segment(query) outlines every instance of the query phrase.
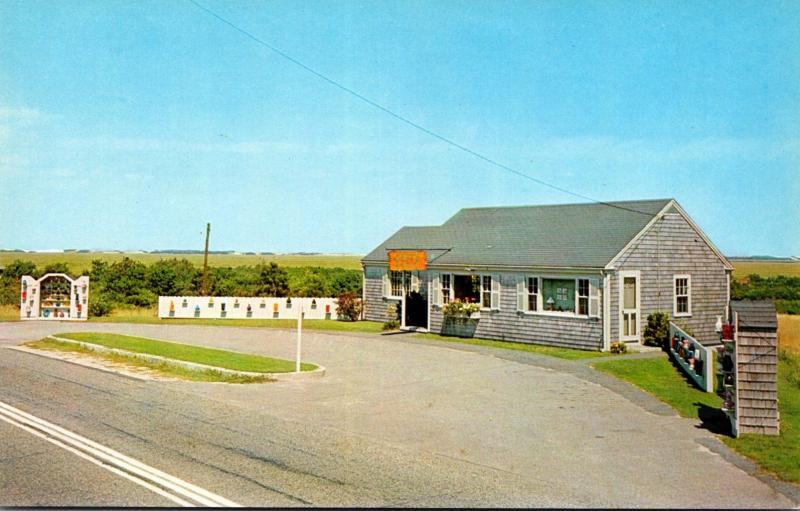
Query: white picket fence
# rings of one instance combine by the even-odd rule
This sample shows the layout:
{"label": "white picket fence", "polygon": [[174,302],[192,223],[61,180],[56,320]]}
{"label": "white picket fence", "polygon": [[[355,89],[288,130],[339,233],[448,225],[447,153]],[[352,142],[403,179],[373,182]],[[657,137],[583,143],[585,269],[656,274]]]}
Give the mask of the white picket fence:
{"label": "white picket fence", "polygon": [[158,312],[159,318],[210,319],[297,319],[301,304],[305,319],[338,319],[336,312],[337,298],[317,297],[310,298],[290,297],[219,297],[197,296],[159,296]]}

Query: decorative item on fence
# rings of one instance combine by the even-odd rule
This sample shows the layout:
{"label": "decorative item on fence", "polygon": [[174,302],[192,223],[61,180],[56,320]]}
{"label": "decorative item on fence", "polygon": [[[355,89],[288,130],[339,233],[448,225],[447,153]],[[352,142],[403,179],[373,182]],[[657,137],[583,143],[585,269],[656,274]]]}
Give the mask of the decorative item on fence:
{"label": "decorative item on fence", "polygon": [[710,351],[695,339],[689,335],[674,323],[670,322],[670,332],[671,342],[669,346],[669,353],[679,366],[690,378],[698,387],[707,392],[711,392],[713,388],[713,375],[711,370],[711,366],[706,362],[710,360],[711,355]]}
{"label": "decorative item on fence", "polygon": [[182,301],[182,307],[184,308],[188,307],[188,301],[185,297]]}
{"label": "decorative item on fence", "polygon": [[210,297],[208,303],[208,307],[211,308],[214,306],[214,302],[213,297]]}
{"label": "decorative item on fence", "polygon": [[290,297],[286,299],[286,307],[287,309],[292,307],[292,301]]}
{"label": "decorative item on fence", "polygon": [[236,298],[234,304],[234,308],[239,308],[240,305],[239,302],[238,298]]}
{"label": "decorative item on fence", "polygon": [[198,305],[196,305],[194,311],[194,316],[195,318],[199,318],[201,313],[200,306]]}
{"label": "decorative item on fence", "polygon": [[247,317],[252,317],[252,307],[250,303],[248,303],[246,309],[246,313]]}
{"label": "decorative item on fence", "polygon": [[174,317],[175,313],[175,309],[174,302],[172,301],[170,301],[169,308],[169,313],[170,317]]}
{"label": "decorative item on fence", "polygon": [[316,309],[317,305],[316,299],[312,299],[311,304],[311,309]]}

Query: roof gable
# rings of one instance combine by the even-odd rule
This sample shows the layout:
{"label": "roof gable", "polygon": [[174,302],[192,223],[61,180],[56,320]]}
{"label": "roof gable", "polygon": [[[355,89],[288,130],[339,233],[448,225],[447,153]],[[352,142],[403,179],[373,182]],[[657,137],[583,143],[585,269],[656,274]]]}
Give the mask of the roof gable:
{"label": "roof gable", "polygon": [[429,249],[429,263],[439,265],[459,265],[529,267],[563,267],[602,268],[634,238],[671,200],[657,200],[602,203],[462,209],[440,226],[404,227],[367,255],[362,261],[386,263],[389,249]]}

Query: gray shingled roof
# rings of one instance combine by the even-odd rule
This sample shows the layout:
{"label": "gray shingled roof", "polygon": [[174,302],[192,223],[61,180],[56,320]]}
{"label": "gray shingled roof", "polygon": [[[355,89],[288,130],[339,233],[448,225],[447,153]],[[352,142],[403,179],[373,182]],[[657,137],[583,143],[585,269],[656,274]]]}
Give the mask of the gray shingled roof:
{"label": "gray shingled roof", "polygon": [[440,226],[403,227],[362,259],[363,263],[386,263],[388,249],[427,249],[430,264],[462,265],[602,268],[636,236],[652,218],[668,204],[671,199],[659,199],[608,203],[613,205],[646,213],[642,214],[598,203],[534,206],[469,208],[461,210]]}
{"label": "gray shingled roof", "polygon": [[773,302],[762,300],[731,300],[731,307],[738,315],[740,329],[744,330],[777,329],[777,313]]}

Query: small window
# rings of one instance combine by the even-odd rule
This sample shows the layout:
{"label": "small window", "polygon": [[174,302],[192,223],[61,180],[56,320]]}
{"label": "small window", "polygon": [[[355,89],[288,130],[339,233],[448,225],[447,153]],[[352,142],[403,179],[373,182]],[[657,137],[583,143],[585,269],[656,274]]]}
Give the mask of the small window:
{"label": "small window", "polygon": [[526,306],[528,311],[537,311],[538,303],[538,296],[539,292],[538,287],[538,277],[527,277],[527,299]]}
{"label": "small window", "polygon": [[405,275],[408,272],[400,271],[390,271],[391,296],[398,297],[403,296],[403,287]]}
{"label": "small window", "polygon": [[481,280],[482,284],[481,289],[481,308],[491,308],[492,288],[492,277],[488,275],[484,275]]}
{"label": "small window", "polygon": [[682,275],[674,277],[674,282],[675,297],[674,310],[675,316],[687,316],[691,315],[690,289],[691,283],[691,278],[687,275]]}
{"label": "small window", "polygon": [[578,288],[577,313],[579,315],[588,315],[589,309],[589,279],[578,279],[578,283],[577,290]]}
{"label": "small window", "polygon": [[451,299],[451,293],[452,289],[451,284],[451,274],[441,274],[441,280],[442,302],[444,304],[450,303]]}

